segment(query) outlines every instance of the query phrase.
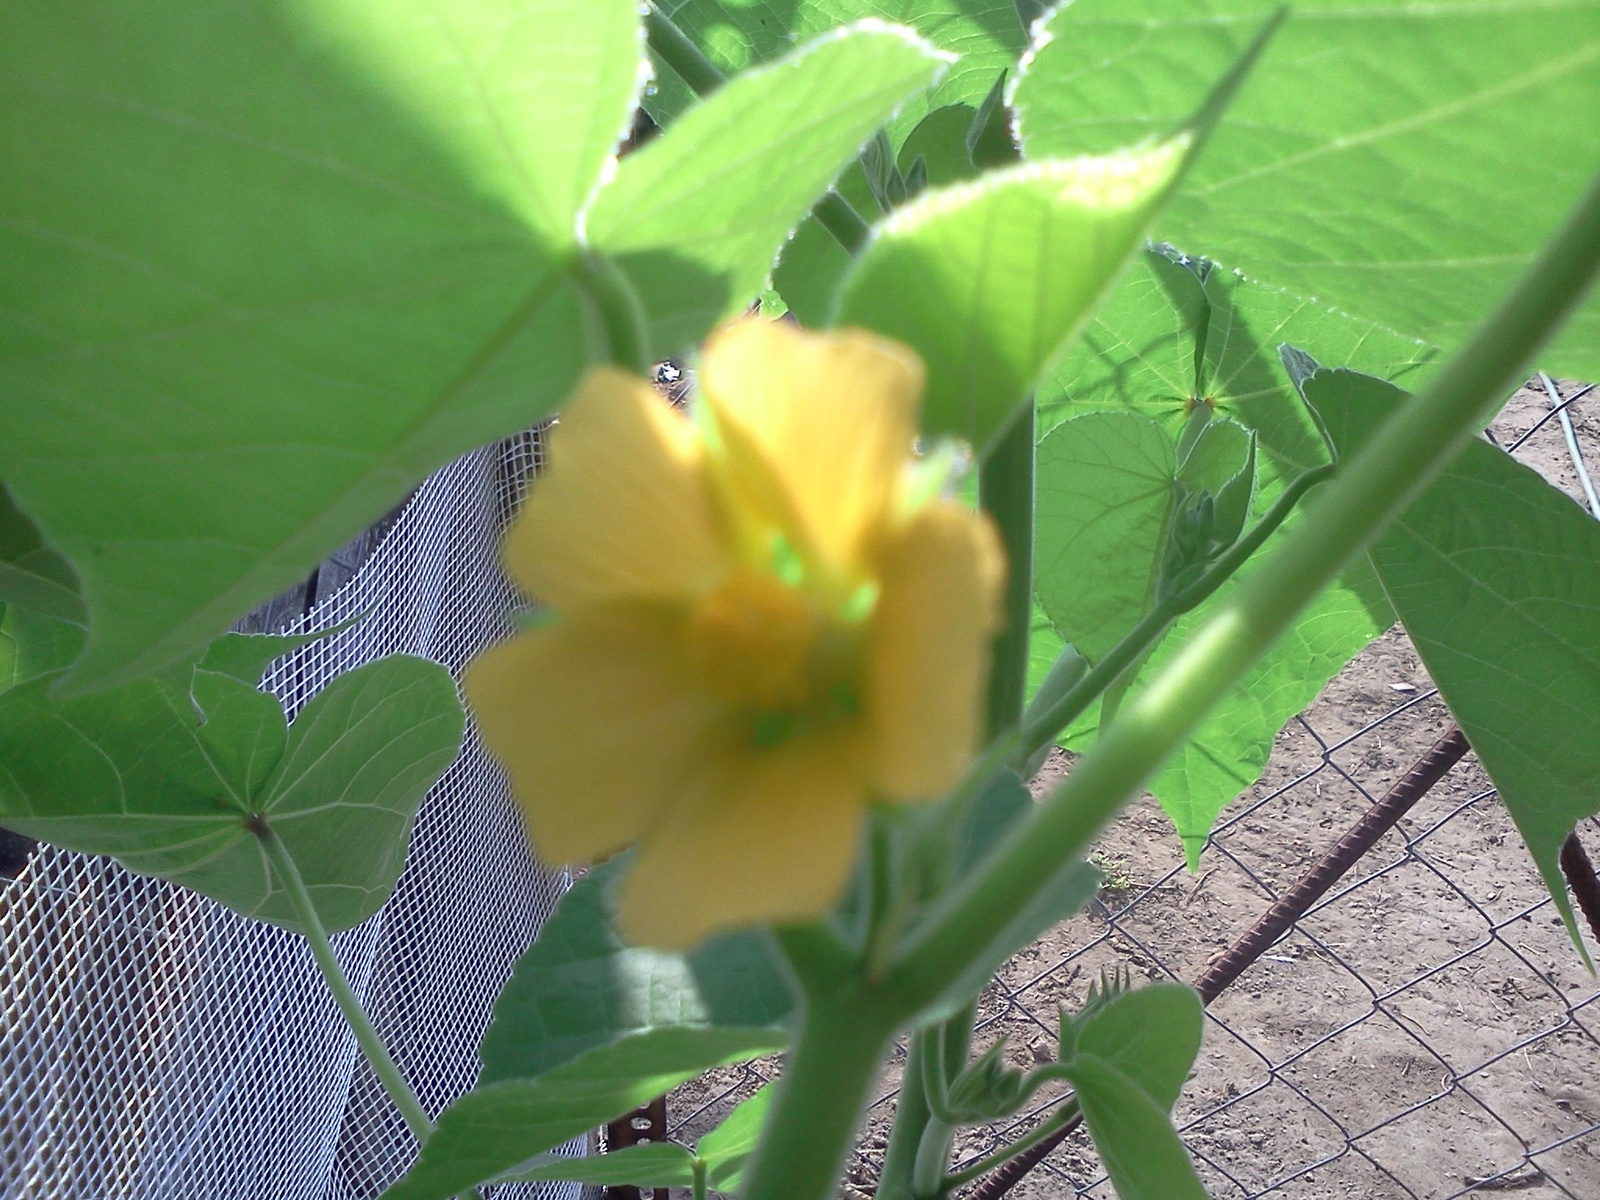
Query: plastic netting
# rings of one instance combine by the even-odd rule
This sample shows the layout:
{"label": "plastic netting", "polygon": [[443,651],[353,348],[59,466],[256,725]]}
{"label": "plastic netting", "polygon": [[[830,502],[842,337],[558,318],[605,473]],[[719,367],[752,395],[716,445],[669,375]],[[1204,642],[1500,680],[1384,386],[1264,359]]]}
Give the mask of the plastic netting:
{"label": "plastic netting", "polygon": [[[0,1194],[16,1200],[368,1200],[399,1176],[416,1154],[416,1143],[358,1051],[299,937],[241,917],[184,889],[130,874],[115,863],[40,846],[0,897]],[[477,1045],[504,981],[569,882],[534,861],[501,773],[469,731],[463,755],[428,795],[419,814],[403,876],[390,903],[367,923],[333,939],[342,965],[424,1107],[435,1114],[475,1082]],[[506,635],[515,595],[496,565],[499,535],[540,460],[541,439],[536,431],[463,457],[427,480],[400,509],[320,566],[314,577],[241,623],[248,630],[316,630],[365,614],[354,626],[277,662],[264,681],[292,714],[337,674],[392,652],[424,655],[458,672],[483,645]],[[577,1194],[567,1185],[506,1185],[498,1198]]]}

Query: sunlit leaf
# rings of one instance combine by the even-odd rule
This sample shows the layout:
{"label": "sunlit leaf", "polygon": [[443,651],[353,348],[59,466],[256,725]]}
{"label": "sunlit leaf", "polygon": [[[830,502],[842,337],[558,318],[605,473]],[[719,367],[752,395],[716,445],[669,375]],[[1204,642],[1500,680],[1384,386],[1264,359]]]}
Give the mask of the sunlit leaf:
{"label": "sunlit leaf", "polygon": [[194,653],[243,612],[285,589],[450,457],[531,424],[562,399],[586,355],[577,294],[564,273],[577,248],[577,217],[630,113],[639,81],[640,25],[633,0],[403,0],[377,5],[351,0],[223,6],[172,0],[130,6],[105,0],[26,0],[0,10],[0,418],[0,478],[80,580],[92,631],[70,686],[108,686]]}
{"label": "sunlit leaf", "polygon": [[843,285],[835,323],[868,327],[912,345],[928,365],[923,424],[928,432],[964,437],[981,450],[992,441],[1112,285],[1185,162],[1187,138],[1109,157],[1032,163],[988,173],[969,183],[931,190],[885,219]]}
{"label": "sunlit leaf", "polygon": [[[1192,254],[1208,254],[1270,286],[1349,312],[1441,349],[1456,346],[1533,259],[1600,165],[1600,5],[1593,0],[1487,6],[1472,0],[1398,6],[1374,0],[1313,0],[1296,5],[1155,229]],[[1177,128],[1251,36],[1266,9],[1255,0],[1078,0],[1057,9],[1014,94],[1028,156],[1045,158],[1105,151]],[[1600,297],[1592,297],[1545,354],[1549,369],[1600,378]]]}
{"label": "sunlit leaf", "polygon": [[932,82],[944,64],[933,48],[901,29],[875,24],[841,31],[816,40],[764,68],[743,73],[682,115],[665,133],[619,163],[615,180],[602,191],[585,221],[589,244],[614,256],[635,287],[653,324],[654,354],[662,358],[699,340],[719,319],[748,307],[759,293],[786,239],[871,134],[903,101]]}

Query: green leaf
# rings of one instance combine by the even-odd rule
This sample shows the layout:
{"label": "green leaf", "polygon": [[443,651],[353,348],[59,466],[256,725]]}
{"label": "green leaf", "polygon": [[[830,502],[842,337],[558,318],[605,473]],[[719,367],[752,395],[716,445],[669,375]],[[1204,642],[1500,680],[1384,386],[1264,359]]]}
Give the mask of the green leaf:
{"label": "green leaf", "polygon": [[1073,1084],[1098,1151],[1121,1200],[1166,1200],[1184,1197],[1205,1198],[1205,1193],[1168,1116],[1202,1043],[1203,1009],[1197,993],[1182,985],[1158,984],[1117,995],[1099,1006],[1073,1030],[1063,1031],[1063,1057],[1069,1054],[1068,1034],[1076,1033],[1065,1068]]}
{"label": "green leaf", "polygon": [[834,323],[865,326],[909,344],[929,367],[923,418],[926,433],[962,436],[982,451],[1004,427],[1018,405],[1057,358],[1114,281],[1183,166],[1189,140],[1185,138],[1102,158],[1030,163],[988,173],[971,182],[928,191],[883,221],[843,285]]}
{"label": "green leaf", "polygon": [[1202,1042],[1203,1006],[1195,990],[1179,984],[1154,984],[1116,996],[1085,1021],[1076,1038],[1076,1054],[1092,1054],[1111,1066],[1152,1098],[1165,1111],[1171,1111]]}
{"label": "green leaf", "polygon": [[657,1028],[590,1051],[533,1079],[517,1079],[485,1084],[457,1100],[443,1113],[410,1173],[383,1194],[383,1200],[446,1200],[467,1187],[513,1174],[525,1163],[573,1137],[624,1114],[711,1067],[744,1059],[771,1047],[739,1030]]}
{"label": "green leaf", "polygon": [[92,632],[69,686],[102,688],[197,652],[241,613],[285,589],[452,456],[531,424],[559,403],[585,363],[581,302],[566,273],[577,250],[577,217],[633,108],[642,50],[633,0],[402,0],[377,6],[352,0],[219,6],[171,0],[131,7],[108,0],[27,0],[0,13],[0,416],[0,477],[81,580]]}
{"label": "green leaf", "polygon": [[897,161],[902,171],[909,171],[916,157],[921,156],[925,161],[929,185],[942,186],[962,182],[977,176],[978,168],[973,165],[967,149],[966,138],[976,111],[968,104],[950,105],[933,110],[911,130],[899,152]]}
{"label": "green leaf", "polygon": [[16,507],[7,489],[0,485],[0,603],[25,609],[56,619],[81,624],[86,622],[87,616],[72,569],[61,556],[45,545],[32,521]]}
{"label": "green leaf", "polygon": [[1094,412],[1063,422],[1039,442],[1036,459],[1035,588],[1041,606],[1059,637],[1071,642],[1092,663],[1098,662],[1131,630],[1151,604],[1162,545],[1171,508],[1176,464],[1173,440],[1154,420],[1132,412]]}
{"label": "green leaf", "polygon": [[352,627],[365,617],[363,615],[311,633],[294,635],[252,634],[227,634],[213,642],[201,657],[197,665],[199,671],[224,675],[255,687],[271,663],[301,647],[334,635]]}
{"label": "green leaf", "polygon": [[[1296,6],[1156,227],[1161,235],[1195,253],[1207,253],[1273,287],[1344,310],[1444,350],[1456,346],[1533,259],[1600,165],[1600,70],[1600,5],[1588,0],[1532,5],[1486,5],[1467,0],[1401,7],[1374,1],[1312,0]],[[1251,36],[1264,8],[1254,0],[1082,0],[1057,8],[1014,96],[1029,157],[1102,152],[1177,128]],[[1591,297],[1545,354],[1549,370],[1600,378],[1600,297]]]}
{"label": "green leaf", "polygon": [[608,1186],[662,1187],[692,1187],[694,1180],[694,1155],[676,1143],[660,1142],[624,1147],[601,1154],[579,1156],[543,1155],[538,1165],[517,1167],[513,1178],[518,1181],[569,1181]]}
{"label": "green leaf", "polygon": [[739,1104],[718,1127],[704,1136],[698,1144],[697,1154],[707,1165],[708,1181],[712,1189],[727,1194],[736,1194],[742,1185],[744,1169],[758,1142],[774,1093],[770,1083]]}
{"label": "green leaf", "polygon": [[53,676],[44,676],[0,694],[0,821],[9,828],[77,852],[112,855],[131,870],[181,883],[249,916],[294,929],[294,913],[247,824],[254,816],[268,820],[299,867],[324,926],[333,931],[355,926],[380,908],[398,879],[416,810],[425,792],[458,755],[464,719],[449,672],[428,660],[396,655],[343,674],[314,697],[287,728],[279,701],[227,675],[197,671],[192,692],[168,678],[149,678],[87,696],[52,700]]}
{"label": "green leaf", "polygon": [[[999,71],[1013,65],[1027,42],[1011,0],[919,0],[915,3],[887,5],[881,0],[787,0],[783,3],[727,3],[722,0],[663,0],[659,7],[722,69],[729,73],[778,58],[797,43],[838,26],[866,18],[886,19],[906,23],[938,49],[960,56],[934,89],[905,103],[889,126],[896,147],[926,113],[942,105],[980,103]],[[646,107],[664,124],[682,109],[687,93],[669,71],[655,94],[646,97]]]}
{"label": "green leaf", "polygon": [[[1415,375],[1432,354],[1424,345],[1160,247],[1142,255],[1040,392],[1040,426],[1048,430],[1070,416],[1102,410],[1138,413],[1159,422],[1173,440],[1184,434],[1196,399],[1256,433],[1260,479],[1253,505],[1258,515],[1279,496],[1286,481],[1329,459],[1322,439],[1272,346],[1282,336],[1304,337],[1319,352],[1395,378]],[[1369,569],[1357,564],[1318,598],[1181,749],[1161,767],[1151,785],[1184,839],[1191,866],[1195,866],[1212,822],[1222,807],[1261,776],[1278,729],[1317,695],[1329,679],[1395,618]],[[1074,581],[1066,561],[1059,562],[1059,583],[1046,573],[1062,531],[1047,532],[1041,523],[1036,554],[1036,586],[1092,591],[1091,578]],[[1227,597],[1228,587],[1174,627],[1140,673],[1147,679]],[[1031,686],[1042,680],[1044,662],[1060,647],[1062,630],[1035,622]],[[1062,741],[1074,749],[1087,748],[1098,724],[1092,708]],[[1041,440],[1041,514],[1048,508],[1043,471],[1051,435]],[[1125,579],[1124,595],[1137,592]]]}
{"label": "green leaf", "polygon": [[1329,460],[1321,439],[1274,349],[1283,340],[1306,346],[1323,358],[1395,380],[1417,375],[1434,353],[1420,342],[1254,282],[1202,260],[1186,258],[1170,248],[1155,248],[1142,253],[1040,390],[1038,400],[1040,436],[1066,417],[1087,411],[1130,409],[1158,420],[1175,440],[1179,437],[1197,400],[1258,434],[1263,489],[1258,508],[1272,503],[1285,481]]}
{"label": "green leaf", "polygon": [[566,894],[534,945],[520,958],[495,1007],[494,1018],[480,1045],[483,1083],[540,1075],[593,1050],[656,1028],[735,1029],[758,1050],[779,1050],[788,1042],[784,1024],[795,1004],[790,988],[772,959],[762,934],[742,933],[715,938],[686,955],[626,946],[612,924],[613,888],[627,864],[623,858],[596,867]]}
{"label": "green leaf", "polygon": [[773,273],[773,283],[798,321],[807,328],[818,329],[825,327],[836,303],[837,288],[849,270],[854,259],[814,217],[808,217],[800,225],[782,250],[780,260]]}
{"label": "green leaf", "polygon": [[[1578,938],[1559,865],[1560,848],[1577,821],[1600,811],[1600,739],[1595,732],[1595,714],[1600,711],[1600,523],[1532,470],[1485,442],[1475,440],[1367,552],[1423,662],[1497,788],[1577,942]],[[1318,370],[1304,384],[1306,399],[1320,416],[1341,458],[1352,454],[1377,423],[1407,396],[1383,381],[1345,370]]]}
{"label": "green leaf", "polygon": [[1111,1065],[1093,1055],[1084,1054],[1075,1060],[1069,1074],[1098,1154],[1121,1200],[1206,1200],[1206,1193],[1166,1111],[1136,1084]]}
{"label": "green leaf", "polygon": [[904,99],[929,85],[942,68],[934,49],[900,28],[875,24],[842,30],[808,43],[767,67],[740,74],[683,115],[663,134],[618,163],[616,178],[598,196],[586,219],[588,243],[614,257],[633,283],[651,321],[655,357],[666,357],[699,340],[718,320],[743,309],[758,295],[786,238],[873,133]]}
{"label": "green leaf", "polygon": [[[1100,872],[1083,862],[1068,862],[1024,910],[995,935],[989,946],[943,994],[916,1018],[919,1025],[942,1019],[958,1010],[982,988],[1005,961],[1022,948],[1037,940],[1045,931],[1074,914],[1095,895],[1101,878]],[[1000,771],[986,793],[985,805],[995,812],[1019,811],[1032,804],[1026,789],[1014,772]],[[968,837],[968,850],[981,852],[988,840]]]}

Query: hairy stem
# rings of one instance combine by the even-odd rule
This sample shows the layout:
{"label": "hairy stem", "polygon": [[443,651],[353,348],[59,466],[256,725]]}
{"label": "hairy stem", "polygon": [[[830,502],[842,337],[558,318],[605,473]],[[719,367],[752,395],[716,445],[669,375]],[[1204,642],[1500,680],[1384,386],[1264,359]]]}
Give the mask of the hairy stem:
{"label": "hairy stem", "polygon": [[905,1012],[860,980],[858,963],[837,942],[818,937],[815,926],[779,930],[776,937],[803,992],[803,1018],[794,1046],[787,1059],[746,1179],[742,1200],[833,1200],[866,1101],[867,1093]]}
{"label": "hairy stem", "polygon": [[930,1002],[987,946],[994,931],[1012,920],[1069,859],[1085,851],[1095,836],[1310,601],[1369,539],[1419,495],[1482,425],[1523,374],[1531,358],[1579,301],[1600,267],[1600,180],[1597,176],[1569,221],[1494,314],[1423,392],[1394,412],[1360,452],[1343,464],[1300,522],[1119,717],[1050,797],[1014,829],[969,879],[952,891],[905,945],[890,971],[889,983]]}
{"label": "hairy stem", "polygon": [[286,892],[317,965],[340,1010],[372,1068],[412,1132],[420,1141],[425,1142],[433,1131],[433,1124],[373,1027],[349,983],[332,950],[327,934],[296,865],[281,841],[265,821],[252,817],[251,831],[256,835]]}

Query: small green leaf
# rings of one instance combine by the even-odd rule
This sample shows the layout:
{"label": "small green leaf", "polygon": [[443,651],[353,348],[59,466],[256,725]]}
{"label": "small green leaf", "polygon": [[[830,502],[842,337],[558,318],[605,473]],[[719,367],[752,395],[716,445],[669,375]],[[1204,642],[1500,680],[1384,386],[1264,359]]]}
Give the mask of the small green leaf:
{"label": "small green leaf", "polygon": [[1081,1054],[1074,1062],[1069,1073],[1098,1154],[1121,1200],[1206,1200],[1207,1195],[1167,1113],[1155,1100],[1115,1067],[1091,1054]]}
{"label": "small green leaf", "polygon": [[768,1084],[738,1105],[718,1127],[705,1135],[698,1144],[697,1154],[707,1165],[708,1181],[712,1189],[727,1194],[736,1194],[742,1185],[744,1169],[759,1140],[774,1093],[773,1085]]}
{"label": "small green leaf", "polygon": [[977,1124],[997,1120],[1017,1112],[1031,1095],[1027,1078],[1024,1073],[1007,1065],[1004,1058],[1006,1039],[1002,1037],[968,1065],[950,1084],[945,1104],[950,1115],[962,1124]]}
{"label": "small green leaf", "polygon": [[[890,122],[890,140],[898,147],[912,128],[933,108],[960,103],[977,105],[999,71],[1014,64],[1027,41],[1012,9],[1012,0],[918,0],[914,3],[887,5],[881,0],[787,0],[782,4],[728,3],[724,0],[662,0],[660,7],[724,71],[731,72],[778,59],[798,43],[836,27],[864,19],[903,21],[938,49],[960,56],[927,94],[910,98]],[[688,95],[671,73],[654,94],[646,97],[646,107],[664,124],[682,110]]]}
{"label": "small green leaf", "polygon": [[656,139],[618,164],[616,177],[597,197],[585,220],[589,244],[613,257],[633,282],[651,322],[655,356],[667,357],[698,341],[720,319],[747,308],[760,291],[786,238],[889,114],[909,96],[929,85],[941,70],[941,55],[908,31],[876,23],[842,30],[808,43],[770,65],[741,74],[689,110]]}
{"label": "small green leaf", "polygon": [[425,792],[458,754],[464,719],[449,672],[428,660],[394,655],[343,674],[311,700],[288,729],[278,700],[222,673],[196,672],[193,693],[170,678],[150,678],[86,696],[55,700],[49,694],[57,676],[44,676],[0,694],[0,822],[17,831],[78,852],[113,855],[131,870],[181,883],[251,917],[297,929],[292,908],[247,825],[252,815],[267,819],[295,860],[326,928],[334,931],[355,926],[382,906],[398,880],[415,812]]}
{"label": "small green leaf", "polygon": [[1155,984],[1116,995],[1097,1009],[1083,1024],[1076,1038],[1076,1053],[1093,1055],[1115,1068],[1167,1111],[1173,1107],[1201,1044],[1204,1008],[1195,990],[1179,984]]}
{"label": "small green leaf", "polygon": [[1167,1200],[1188,1197],[1204,1200],[1205,1193],[1168,1116],[1202,1043],[1203,1009],[1197,993],[1182,985],[1159,984],[1098,998],[1087,1016],[1063,1037],[1064,1068],[1075,1088],[1096,1147],[1121,1200]]}
{"label": "small green leaf", "polygon": [[1121,270],[1184,164],[1188,137],[1145,149],[1102,158],[1025,164],[988,174],[968,183],[930,190],[883,221],[842,287],[835,324],[864,326],[907,343],[922,356],[929,370],[924,403],[924,431],[964,437],[981,451],[992,441],[1045,370],[1053,364]]}
{"label": "small green leaf", "polygon": [[[1600,740],[1593,725],[1600,708],[1600,524],[1563,493],[1495,446],[1474,439],[1426,492],[1369,548],[1368,556],[1426,666],[1504,801],[1581,950],[1559,863],[1560,848],[1577,821],[1600,811]],[[1307,401],[1320,416],[1340,457],[1347,457],[1407,395],[1389,383],[1350,371],[1318,370],[1303,383]]]}
{"label": "small green leaf", "polygon": [[271,663],[301,647],[337,634],[352,627],[364,618],[364,614],[311,633],[292,635],[258,634],[227,634],[213,642],[199,659],[196,670],[224,675],[255,687]]}
{"label": "small green leaf", "polygon": [[944,106],[930,112],[908,135],[897,159],[902,170],[908,173],[915,158],[920,157],[924,160],[928,185],[943,186],[969,180],[979,173],[972,164],[966,149],[966,135],[975,115],[970,104]]}
{"label": "small green leaf", "polygon": [[579,1156],[546,1155],[535,1166],[521,1165],[507,1179],[518,1181],[567,1181],[608,1186],[630,1186],[648,1188],[691,1187],[694,1181],[694,1154],[673,1142],[659,1142],[625,1147],[599,1154]]}
{"label": "small green leaf", "polygon": [[531,948],[521,957],[495,1006],[494,1019],[480,1045],[484,1083],[537,1076],[601,1047],[656,1028],[737,1029],[759,1050],[778,1050],[788,1042],[784,1024],[795,1002],[761,935],[744,932],[713,939],[686,955],[627,946],[612,923],[614,885],[626,867],[625,858],[595,867],[567,893]]}
{"label": "small green leaf", "polygon": [[410,1172],[383,1194],[383,1200],[445,1200],[474,1185],[512,1175],[525,1163],[589,1129],[607,1123],[711,1067],[744,1059],[771,1047],[739,1031],[674,1028],[658,1028],[594,1049],[533,1079],[514,1079],[481,1085],[446,1109]]}

